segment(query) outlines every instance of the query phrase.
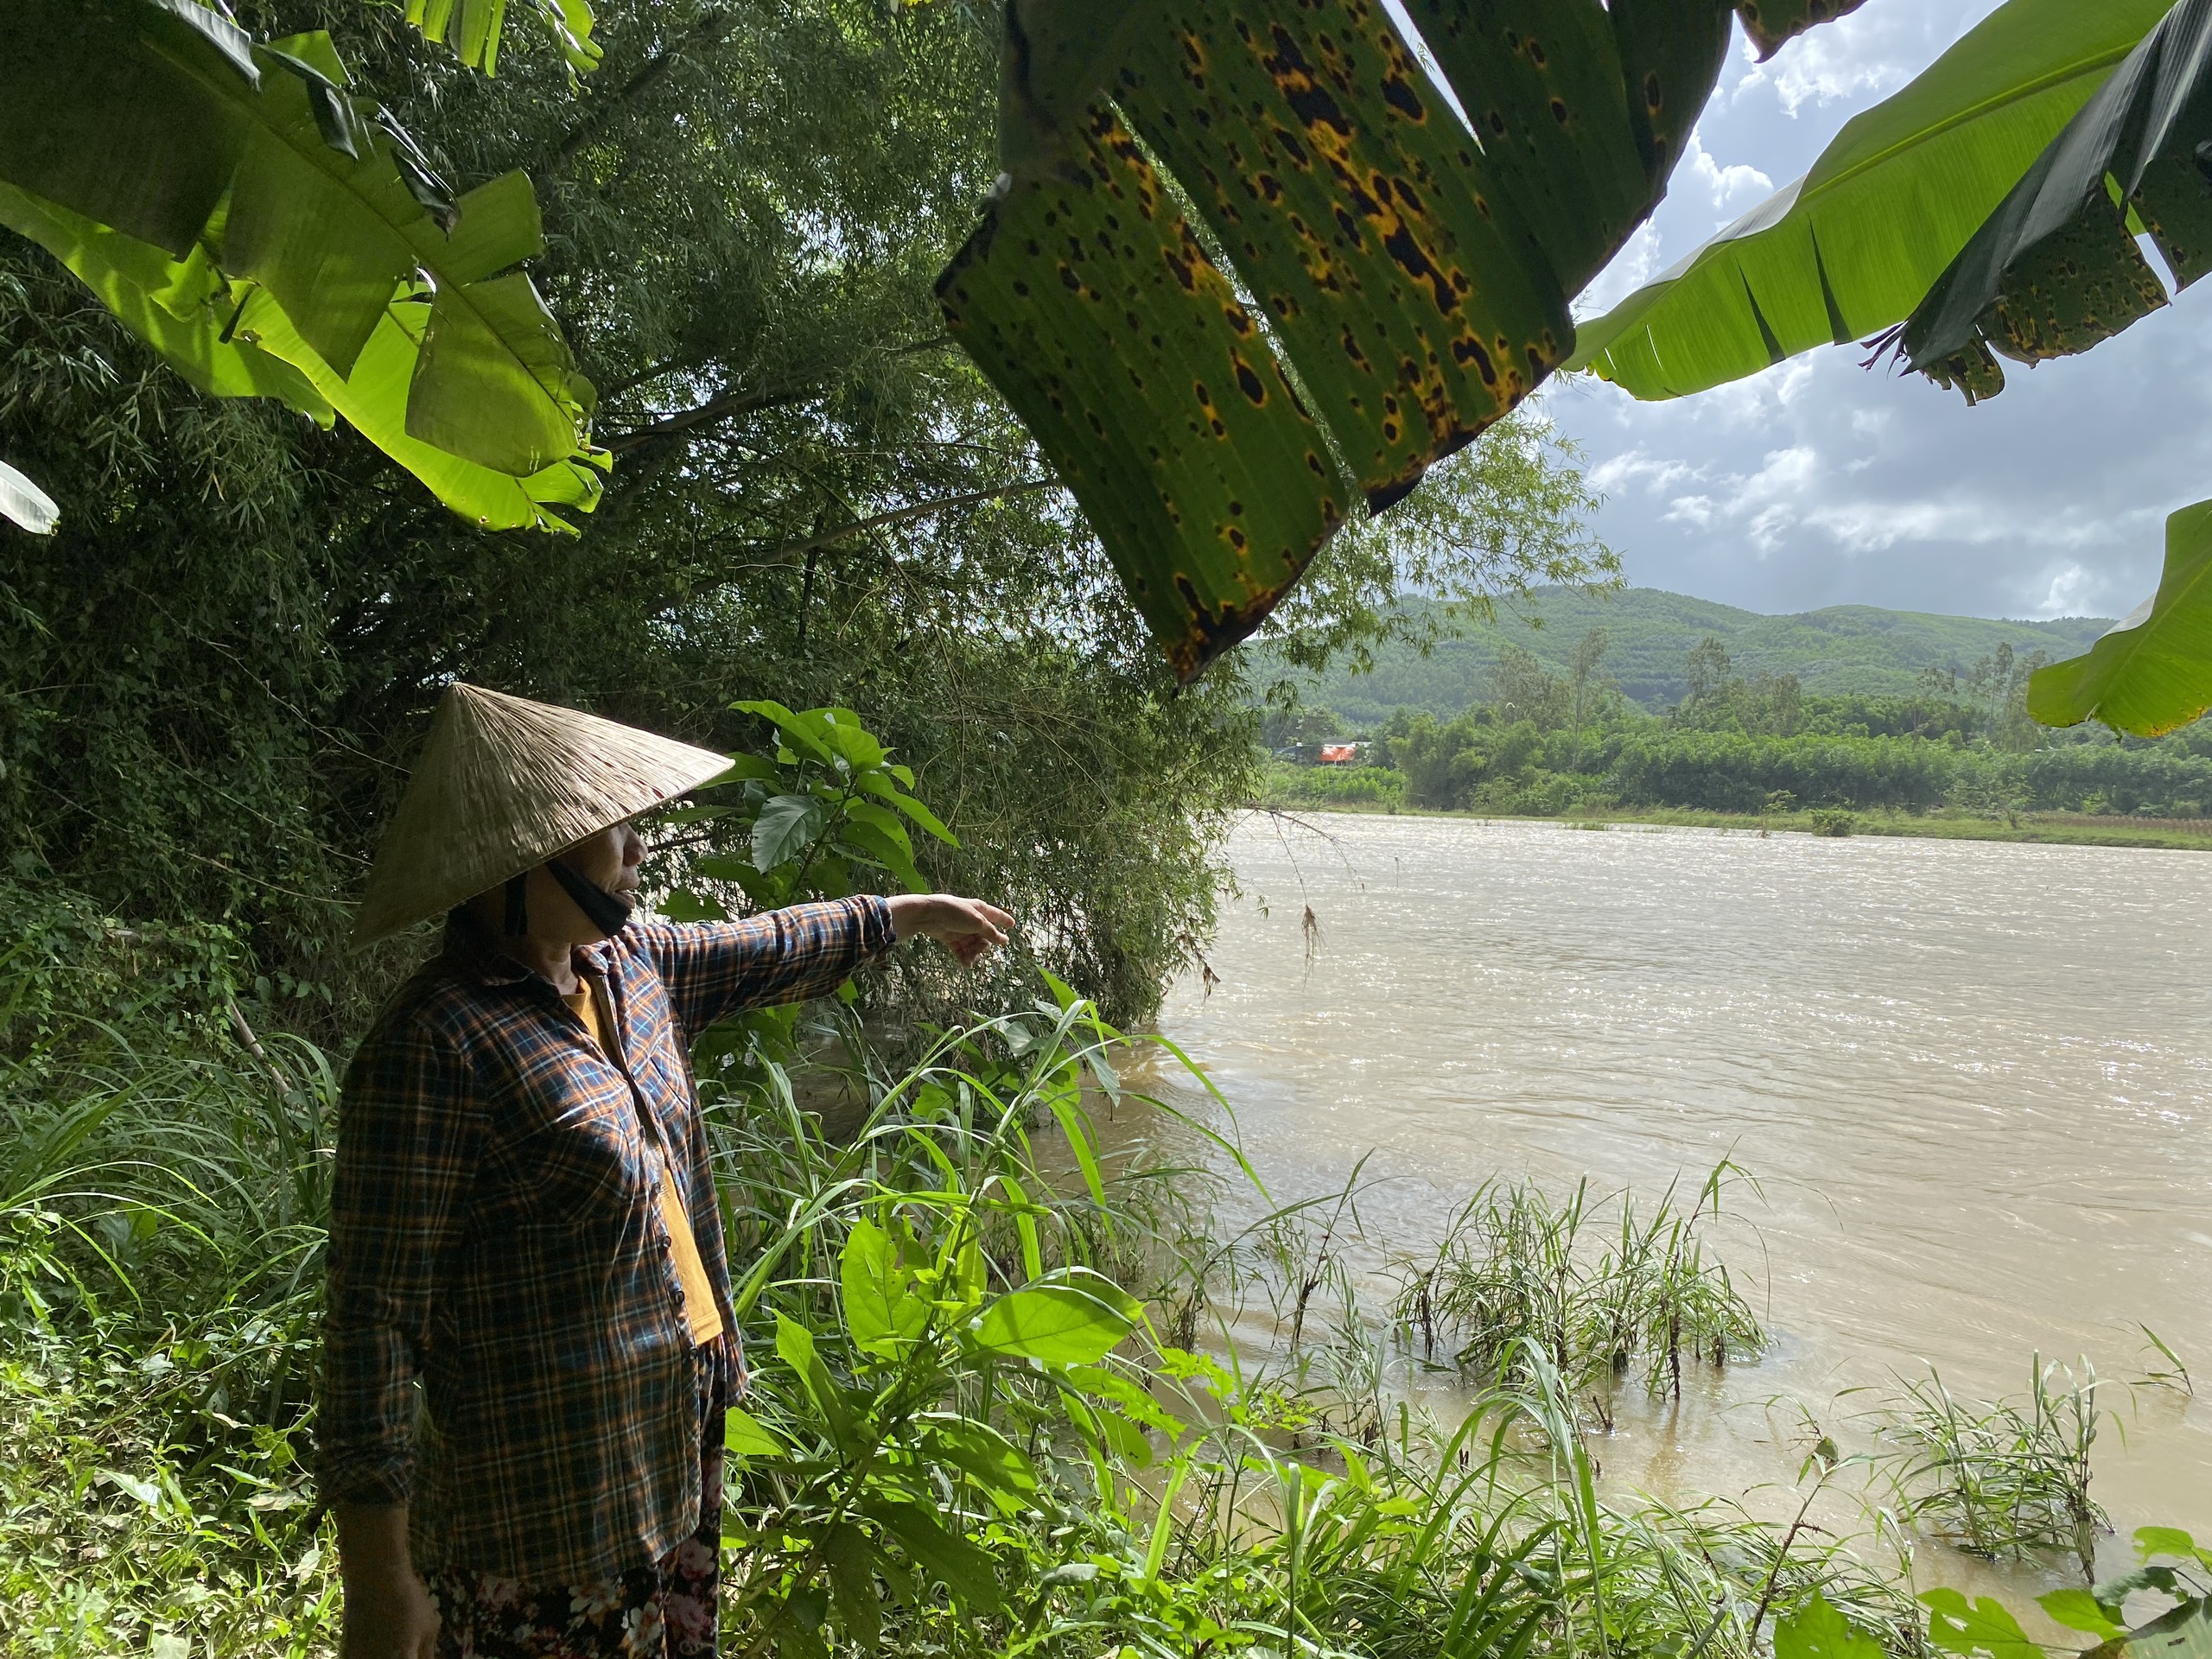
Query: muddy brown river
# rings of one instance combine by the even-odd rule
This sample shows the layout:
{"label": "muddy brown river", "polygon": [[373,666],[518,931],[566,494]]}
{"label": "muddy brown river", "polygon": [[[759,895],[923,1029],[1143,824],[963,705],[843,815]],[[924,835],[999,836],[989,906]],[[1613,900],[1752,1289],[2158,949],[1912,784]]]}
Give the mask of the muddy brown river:
{"label": "muddy brown river", "polygon": [[[1197,976],[1175,988],[1160,1021],[1234,1103],[1243,1146],[1277,1203],[1338,1188],[1366,1154],[1366,1233],[1416,1248],[1484,1177],[1525,1176],[1564,1192],[1580,1177],[1652,1197],[1677,1179],[1691,1192],[1726,1157],[1758,1180],[1734,1185],[1717,1240],[1777,1338],[1764,1359],[1705,1382],[1678,1408],[1627,1414],[1601,1448],[1610,1484],[1681,1496],[1781,1490],[1798,1470],[1802,1418],[1839,1425],[1930,1364],[1961,1395],[2023,1391],[2034,1357],[2093,1363],[2117,1417],[2098,1441],[2094,1491],[2122,1530],[2155,1521],[2212,1533],[2212,856],[2162,851],[1334,816],[1310,818],[1326,836],[1255,820],[1230,849],[1244,896],[1225,906],[1209,995]],[[2165,1367],[2138,1326],[2152,1328],[2198,1373],[2206,1397],[2129,1383]]]}

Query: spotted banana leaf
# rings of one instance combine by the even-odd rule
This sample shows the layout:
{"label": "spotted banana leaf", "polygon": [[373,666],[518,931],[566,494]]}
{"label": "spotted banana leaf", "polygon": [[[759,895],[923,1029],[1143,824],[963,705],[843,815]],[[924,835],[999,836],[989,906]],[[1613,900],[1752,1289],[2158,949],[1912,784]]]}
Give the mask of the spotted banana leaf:
{"label": "spotted banana leaf", "polygon": [[2077,111],[1942,274],[1903,327],[1900,346],[1910,366],[1963,391],[1970,403],[2003,390],[1999,355],[2028,364],[2087,350],[2169,302],[2166,289],[2135,240],[2146,232],[2181,289],[2212,270],[2212,0],[2179,0]]}
{"label": "spotted banana leaf", "polygon": [[[1529,395],[1573,348],[1568,304],[1659,200],[1726,56],[1732,16],[1719,0],[1408,0],[1416,41],[1375,0],[1009,0],[1001,118],[1004,171],[980,226],[938,280],[948,327],[1025,423],[1086,514],[1177,675],[1186,682],[1259,624],[1335,532],[1360,512],[1381,512]],[[1856,0],[1746,0],[1740,15],[1763,52]]]}

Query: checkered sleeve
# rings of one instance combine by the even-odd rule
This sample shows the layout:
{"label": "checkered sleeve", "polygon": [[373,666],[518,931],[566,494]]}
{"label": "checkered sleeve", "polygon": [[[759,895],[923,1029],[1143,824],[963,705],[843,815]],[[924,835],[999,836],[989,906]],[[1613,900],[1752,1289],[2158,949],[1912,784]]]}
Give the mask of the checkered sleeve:
{"label": "checkered sleeve", "polygon": [[326,1502],[399,1503],[409,1498],[414,1470],[415,1381],[424,1356],[437,1265],[457,1236],[463,1194],[478,1158],[480,1117],[465,1056],[418,1008],[379,1025],[353,1058],[341,1094],[327,1249],[324,1365],[317,1431],[319,1482]]}
{"label": "checkered sleeve", "polygon": [[864,963],[887,951],[894,942],[890,906],[880,896],[861,896],[799,905],[728,923],[646,924],[638,931],[667,988],[678,1025],[692,1039],[726,1014],[753,1007],[798,1001],[831,992]]}

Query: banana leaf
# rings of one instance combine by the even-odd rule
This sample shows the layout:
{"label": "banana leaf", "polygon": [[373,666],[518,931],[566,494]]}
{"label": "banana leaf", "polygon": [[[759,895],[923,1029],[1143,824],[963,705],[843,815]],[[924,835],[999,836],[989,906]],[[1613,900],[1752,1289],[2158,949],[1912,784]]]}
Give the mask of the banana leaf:
{"label": "banana leaf", "polygon": [[1833,20],[1857,10],[1864,0],[1742,0],[1737,10],[1762,60],[1770,58],[1787,41],[1816,23]]}
{"label": "banana leaf", "polygon": [[[406,133],[373,103],[355,96],[327,36],[314,33],[259,45],[194,0],[22,0],[20,48],[0,62],[0,219],[48,248],[194,384],[217,394],[275,396],[327,424],[339,410],[461,514],[485,524],[566,528],[549,505],[590,509],[604,461],[587,442],[593,389],[576,374],[561,332],[515,265],[541,251],[542,231],[528,179],[512,174],[454,201]],[[382,341],[369,373],[361,365],[372,340]],[[258,326],[240,334],[249,304]]]}
{"label": "banana leaf", "polygon": [[1899,92],[1851,120],[1807,173],[1605,315],[1579,326],[1572,366],[1589,368],[1643,399],[1683,396],[1751,375],[1816,345],[1852,342],[1908,316],[2042,151],[2166,13],[2168,0],[2008,0]]}
{"label": "banana leaf", "polygon": [[42,535],[51,533],[60,516],[59,505],[24,474],[0,461],[0,516],[33,534]]}
{"label": "banana leaf", "polygon": [[[1177,675],[1186,682],[1260,622],[1358,504],[1380,512],[1541,384],[1573,344],[1567,303],[1659,200],[1726,55],[1731,11],[1718,0],[1412,0],[1402,15],[1357,0],[1008,0],[1000,112],[1002,176],[982,225],[938,281],[948,327],[1023,420],[1086,514]],[[1738,11],[1767,50],[1851,0],[1747,0]],[[1421,68],[1425,57],[1451,89],[1444,98]]]}
{"label": "banana leaf", "polygon": [[1109,111],[1096,109],[1084,141],[1049,177],[1009,184],[938,283],[949,330],[999,388],[1047,454],[1101,537],[1124,586],[1184,678],[1255,624],[1344,519],[1351,495],[1329,457],[1326,442],[1227,281],[1205,254],[1139,148]]}
{"label": "banana leaf", "polygon": [[2094,643],[2088,653],[2039,669],[2031,678],[2026,706],[2032,718],[2046,725],[2068,728],[2094,718],[2117,730],[2148,738],[2177,729],[2212,709],[2212,500],[2182,508],[2167,518],[2164,569],[2156,594]]}
{"label": "banana leaf", "polygon": [[2084,351],[2167,303],[2166,290],[2136,244],[2136,232],[2146,232],[2182,288],[2212,267],[2212,0],[2179,0],[2073,118],[1945,270],[1902,329],[1901,348],[1911,367],[1964,391],[1969,402],[2001,391],[2004,378],[1992,353],[2028,364]]}

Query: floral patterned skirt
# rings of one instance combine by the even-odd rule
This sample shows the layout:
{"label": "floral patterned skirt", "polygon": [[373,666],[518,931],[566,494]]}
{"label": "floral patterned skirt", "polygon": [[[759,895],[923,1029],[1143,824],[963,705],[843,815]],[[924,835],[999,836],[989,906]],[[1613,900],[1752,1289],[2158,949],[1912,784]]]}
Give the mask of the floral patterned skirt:
{"label": "floral patterned skirt", "polygon": [[714,1659],[717,1649],[725,1397],[717,1366],[702,1391],[702,1499],[698,1529],[652,1569],[636,1569],[597,1584],[534,1589],[510,1579],[467,1571],[435,1573],[425,1582],[441,1620],[436,1643],[437,1659]]}

